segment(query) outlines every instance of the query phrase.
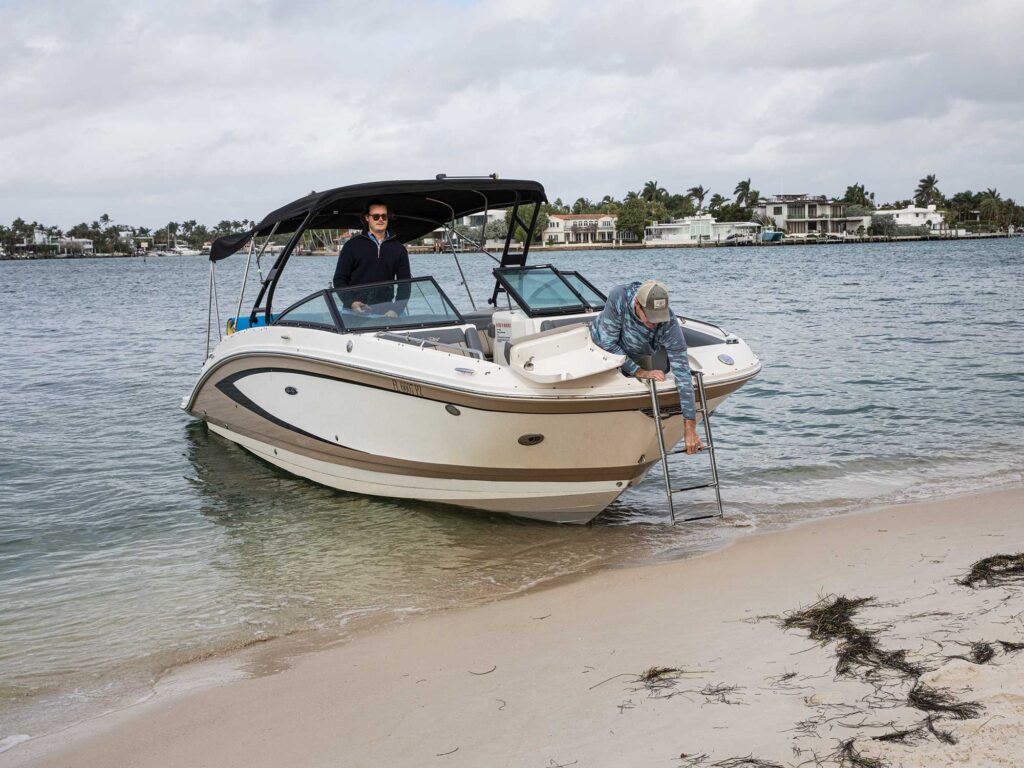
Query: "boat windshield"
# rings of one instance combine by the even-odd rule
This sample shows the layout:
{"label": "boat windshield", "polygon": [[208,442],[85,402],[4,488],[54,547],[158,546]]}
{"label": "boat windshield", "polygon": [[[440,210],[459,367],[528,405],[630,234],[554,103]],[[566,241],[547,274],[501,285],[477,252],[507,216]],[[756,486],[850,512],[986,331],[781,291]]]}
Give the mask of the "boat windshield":
{"label": "boat windshield", "polygon": [[407,280],[364,285],[332,290],[330,294],[335,302],[344,330],[384,330],[398,328],[415,328],[464,324],[464,320],[431,276]]}
{"label": "boat windshield", "polygon": [[499,283],[518,305],[531,317],[560,314],[579,313],[604,308],[605,297],[576,272],[564,273],[549,265],[538,265],[495,269],[494,274]]}
{"label": "boat windshield", "polygon": [[577,272],[572,272],[561,272],[562,277],[573,287],[588,304],[592,308],[596,310],[602,310],[608,298]]}

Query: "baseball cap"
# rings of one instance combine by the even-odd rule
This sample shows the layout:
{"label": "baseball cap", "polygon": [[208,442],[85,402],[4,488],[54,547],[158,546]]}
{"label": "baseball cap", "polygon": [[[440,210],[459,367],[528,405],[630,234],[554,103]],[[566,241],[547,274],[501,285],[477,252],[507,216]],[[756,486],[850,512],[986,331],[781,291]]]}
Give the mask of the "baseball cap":
{"label": "baseball cap", "polygon": [[668,290],[664,283],[657,280],[648,280],[641,285],[636,295],[637,300],[649,321],[655,323],[667,322],[670,318],[669,299]]}

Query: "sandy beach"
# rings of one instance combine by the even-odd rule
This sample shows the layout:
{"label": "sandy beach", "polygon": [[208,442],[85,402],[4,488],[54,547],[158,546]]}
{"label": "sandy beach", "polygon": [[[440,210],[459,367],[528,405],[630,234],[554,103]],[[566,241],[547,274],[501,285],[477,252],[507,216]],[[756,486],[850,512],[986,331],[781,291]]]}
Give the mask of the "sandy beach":
{"label": "sandy beach", "polygon": [[781,532],[749,537],[722,551],[695,559],[607,571],[484,606],[453,611],[365,633],[345,645],[298,657],[282,671],[177,694],[165,692],[135,707],[17,746],[0,755],[1,766],[538,766],[857,766],[1020,765],[1024,755],[1024,578],[1011,561],[990,561],[995,568],[971,586],[960,583],[978,560],[1024,551],[1024,490],[1014,489],[895,507],[808,523]]}

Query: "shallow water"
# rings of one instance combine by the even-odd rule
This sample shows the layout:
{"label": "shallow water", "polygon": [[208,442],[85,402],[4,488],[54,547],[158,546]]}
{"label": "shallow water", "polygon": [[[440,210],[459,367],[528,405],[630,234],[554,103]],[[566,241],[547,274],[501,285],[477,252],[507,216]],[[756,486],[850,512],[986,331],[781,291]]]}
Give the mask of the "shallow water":
{"label": "shallow water", "polygon": [[[882,503],[1020,481],[1024,462],[1024,304],[1021,240],[721,249],[551,253],[532,259],[578,269],[603,288],[649,274],[668,281],[677,311],[718,323],[745,339],[766,364],[761,376],[727,401],[715,420],[726,520],[669,527],[657,471],[587,528],[535,524],[436,506],[338,493],[283,474],[214,435],[177,409],[203,361],[208,265],[199,258],[0,262],[0,286],[5,318],[0,397],[0,736],[38,733],[141,696],[168,667],[263,639],[313,629],[313,643],[334,641],[364,624],[493,598],[588,569],[703,551],[751,531]],[[279,308],[330,281],[334,259],[305,257],[290,263],[276,301]],[[434,273],[458,305],[469,307],[451,257],[413,256],[414,274]],[[234,257],[218,268],[222,320],[233,311],[244,258]],[[491,292],[490,260],[467,254],[461,259],[478,302]],[[703,458],[682,464],[703,478]],[[709,498],[688,502],[694,510],[709,509]]]}

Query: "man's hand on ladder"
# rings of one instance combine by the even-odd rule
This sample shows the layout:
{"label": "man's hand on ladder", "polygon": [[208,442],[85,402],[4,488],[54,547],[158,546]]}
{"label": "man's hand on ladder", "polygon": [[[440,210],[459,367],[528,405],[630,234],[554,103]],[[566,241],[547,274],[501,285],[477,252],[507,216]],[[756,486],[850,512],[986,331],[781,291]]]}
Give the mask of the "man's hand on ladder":
{"label": "man's hand on ladder", "polygon": [[697,432],[695,420],[684,420],[684,436],[685,446],[687,454],[692,454],[697,452],[703,450],[704,446]]}

